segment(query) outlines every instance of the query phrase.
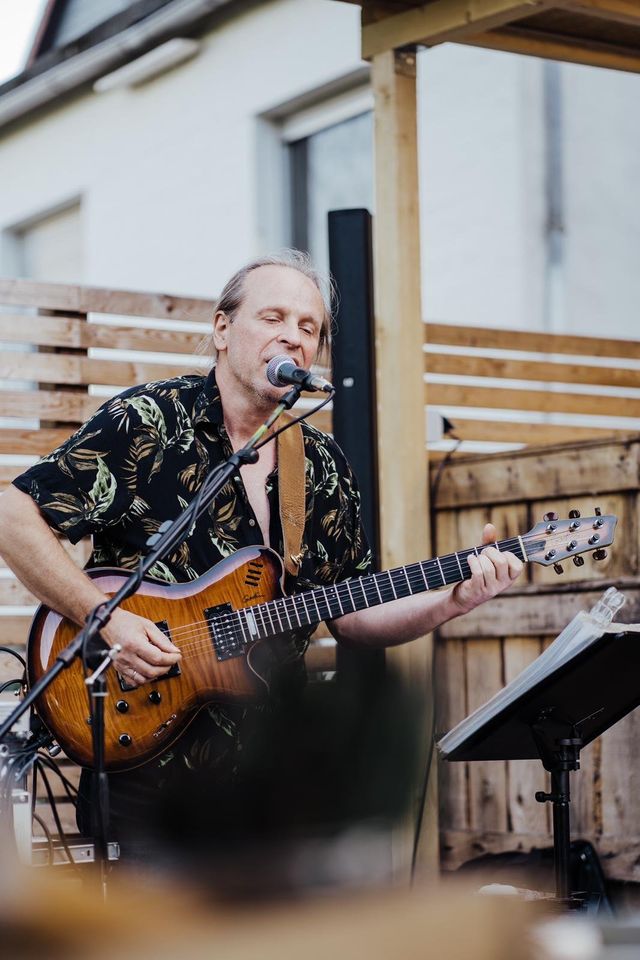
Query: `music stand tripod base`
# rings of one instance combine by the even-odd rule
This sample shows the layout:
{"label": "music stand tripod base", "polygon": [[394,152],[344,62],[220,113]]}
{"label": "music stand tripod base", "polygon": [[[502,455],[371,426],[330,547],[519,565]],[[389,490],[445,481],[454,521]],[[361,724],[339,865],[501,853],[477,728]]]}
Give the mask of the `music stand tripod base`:
{"label": "music stand tripod base", "polygon": [[571,838],[570,833],[570,773],[580,769],[580,751],[584,743],[572,722],[561,717],[552,709],[542,712],[530,726],[543,766],[551,775],[551,789],[549,793],[538,791],[535,795],[535,800],[542,803],[549,802],[553,805],[553,828],[556,902],[571,909],[582,909],[585,900],[572,894],[570,883]]}

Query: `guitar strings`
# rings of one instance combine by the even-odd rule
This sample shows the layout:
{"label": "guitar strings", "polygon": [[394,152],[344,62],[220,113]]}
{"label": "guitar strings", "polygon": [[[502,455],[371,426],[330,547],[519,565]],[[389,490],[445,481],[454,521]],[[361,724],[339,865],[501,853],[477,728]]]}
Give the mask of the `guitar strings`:
{"label": "guitar strings", "polygon": [[[366,606],[375,606],[408,595],[402,591],[407,588],[402,581],[394,583],[392,575],[401,576],[410,588],[410,594],[425,591],[425,566],[430,563],[442,569],[443,573],[460,573],[459,562],[463,562],[471,555],[476,553],[476,548],[470,548],[441,559],[439,563],[434,559],[347,581],[324,588],[317,588],[307,593],[313,597],[317,612],[310,618],[306,602],[300,593],[244,608],[255,614],[259,609],[262,622],[262,631],[267,631],[266,636],[293,631],[318,623],[330,617],[321,614],[315,594],[326,607],[329,615],[331,610],[325,594],[326,590],[334,590],[341,608],[346,607],[345,613],[354,612],[352,589],[360,589],[366,601],[374,600]],[[208,628],[213,621],[227,619],[225,637],[218,640],[218,649],[224,653],[238,646],[237,641],[241,641],[241,647],[261,637],[253,637],[248,627],[243,627],[239,611],[233,611],[220,617],[198,621],[183,626],[171,632],[171,637],[178,640],[183,650],[199,647],[210,647],[214,639]],[[510,544],[519,545],[521,538],[511,538],[500,542],[504,549]],[[267,621],[268,604],[273,604],[275,619],[270,613]],[[289,624],[283,623],[281,613],[289,620]],[[281,604],[280,612],[275,605],[277,601]],[[293,622],[292,616],[297,619],[298,623]],[[278,621],[274,629],[274,619]],[[460,582],[456,576],[454,582]]]}
{"label": "guitar strings", "polygon": [[[438,561],[432,559],[375,574],[305,591],[303,595],[311,597],[308,604],[318,606],[317,597],[330,611],[325,593],[328,589],[336,592],[339,605],[352,606],[352,590],[361,590],[366,599],[374,599],[374,603],[366,605],[372,606],[388,602],[406,595],[403,591],[407,581],[412,581],[412,587],[420,588],[414,592],[423,592],[427,589],[436,589],[447,584],[447,575],[444,583],[431,586],[424,586],[430,571],[414,569],[429,564],[434,565],[433,572],[437,572],[440,580],[440,567],[446,575],[453,573],[457,577],[450,583],[459,582],[458,575],[460,571],[458,561],[453,559],[453,554]],[[258,609],[277,602],[294,614],[300,613],[308,621],[304,624],[290,622],[285,630],[297,629],[316,620],[315,615],[309,619],[306,601],[302,599],[303,594],[299,593],[271,600],[245,608],[254,612]],[[184,625],[171,632],[171,636],[187,640],[187,635],[192,628],[228,618],[237,618],[241,611],[235,610],[216,618],[202,620]],[[468,556],[475,553],[475,548],[457,552],[461,562],[465,562]],[[500,542],[505,546],[511,542],[518,545],[517,537]],[[388,594],[382,601],[376,596],[383,591]],[[326,618],[317,610],[320,622]],[[262,623],[267,623],[266,618],[261,610]],[[239,636],[243,635],[242,628],[238,626],[237,631]],[[401,592],[397,597],[393,587],[398,588]],[[398,582],[393,580],[394,575],[401,578]],[[278,619],[278,610],[274,608]],[[277,625],[282,629],[282,622]],[[352,608],[345,612],[353,612]],[[287,613],[286,609],[279,612]]]}

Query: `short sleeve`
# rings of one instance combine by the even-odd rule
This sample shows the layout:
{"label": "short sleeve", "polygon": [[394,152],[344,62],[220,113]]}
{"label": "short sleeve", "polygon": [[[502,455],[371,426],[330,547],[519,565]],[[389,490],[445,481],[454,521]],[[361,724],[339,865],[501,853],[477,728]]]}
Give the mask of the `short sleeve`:
{"label": "short sleeve", "polygon": [[14,485],[34,500],[50,526],[65,536],[73,543],[121,520],[134,500],[138,481],[135,458],[131,455],[135,444],[135,426],[130,416],[122,416],[122,403],[108,401],[74,434],[54,451],[13,480]]}

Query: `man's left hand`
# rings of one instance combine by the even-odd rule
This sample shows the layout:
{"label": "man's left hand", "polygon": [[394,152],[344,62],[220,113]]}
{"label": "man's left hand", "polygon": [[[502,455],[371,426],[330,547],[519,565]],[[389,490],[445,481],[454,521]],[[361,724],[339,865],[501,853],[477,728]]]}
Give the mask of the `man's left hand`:
{"label": "man's left hand", "polygon": [[[473,554],[469,555],[468,562],[472,575],[471,579],[458,583],[452,591],[452,599],[460,608],[460,613],[466,613],[507,589],[518,577],[523,569],[523,563],[510,551],[501,552],[493,546],[487,546],[478,557]],[[489,522],[484,528],[482,540],[483,544],[492,544],[497,540],[496,527]]]}

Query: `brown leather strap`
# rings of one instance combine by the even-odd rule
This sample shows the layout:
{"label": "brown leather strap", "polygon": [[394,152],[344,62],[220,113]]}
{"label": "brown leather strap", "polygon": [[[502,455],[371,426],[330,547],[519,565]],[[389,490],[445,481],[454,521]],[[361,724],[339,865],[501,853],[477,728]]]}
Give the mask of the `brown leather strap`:
{"label": "brown leather strap", "polygon": [[287,572],[293,576],[297,576],[302,560],[301,550],[305,519],[305,464],[304,441],[301,426],[298,422],[277,437],[277,446],[279,489],[279,503],[284,549],[284,562]]}

